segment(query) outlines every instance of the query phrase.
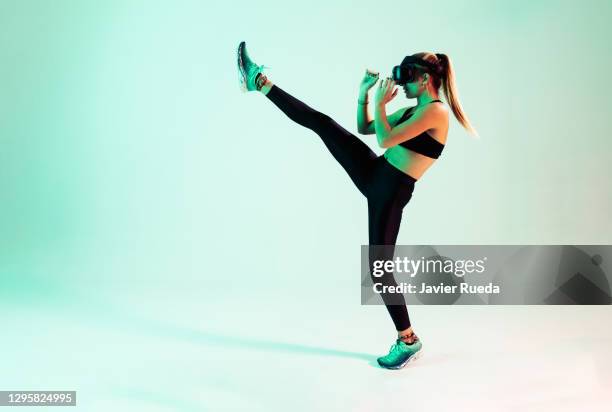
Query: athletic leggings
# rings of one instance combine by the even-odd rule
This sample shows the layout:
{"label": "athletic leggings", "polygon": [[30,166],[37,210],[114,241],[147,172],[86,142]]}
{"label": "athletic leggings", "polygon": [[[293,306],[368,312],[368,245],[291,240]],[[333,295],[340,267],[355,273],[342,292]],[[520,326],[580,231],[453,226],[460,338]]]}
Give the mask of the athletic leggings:
{"label": "athletic leggings", "polygon": [[[365,143],[345,129],[328,116],[310,107],[273,84],[266,96],[292,120],[316,133],[321,139],[333,156],[343,168],[361,193],[366,197],[368,204],[369,245],[395,245],[402,217],[403,208],[411,198],[416,180],[390,164],[384,156],[377,156]],[[382,298],[398,332],[411,326],[404,298],[401,294],[386,295],[381,293]],[[398,286],[392,274],[388,273],[379,278],[371,277],[374,282],[389,286]],[[370,269],[373,260],[382,258],[393,259],[393,252],[393,248],[381,248],[387,256],[381,256],[379,252],[370,252]]]}

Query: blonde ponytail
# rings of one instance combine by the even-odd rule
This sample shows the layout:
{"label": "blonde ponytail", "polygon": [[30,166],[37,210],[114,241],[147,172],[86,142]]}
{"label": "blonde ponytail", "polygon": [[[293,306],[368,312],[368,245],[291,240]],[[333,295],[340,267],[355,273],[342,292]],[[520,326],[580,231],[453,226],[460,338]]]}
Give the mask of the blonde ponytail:
{"label": "blonde ponytail", "polygon": [[460,103],[457,89],[455,83],[455,73],[450,59],[446,54],[440,53],[417,53],[412,56],[421,58],[439,66],[440,70],[436,71],[438,75],[433,76],[433,86],[437,91],[441,86],[448,103],[455,117],[458,121],[468,132],[474,136],[479,137],[477,132],[470,122],[467,116],[463,110]]}

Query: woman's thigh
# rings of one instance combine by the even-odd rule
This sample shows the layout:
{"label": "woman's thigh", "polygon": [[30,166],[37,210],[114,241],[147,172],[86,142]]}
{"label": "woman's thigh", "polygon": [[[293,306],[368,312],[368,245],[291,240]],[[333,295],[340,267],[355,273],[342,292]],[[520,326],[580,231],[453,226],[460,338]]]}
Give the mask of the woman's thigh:
{"label": "woman's thigh", "polygon": [[321,113],[321,118],[317,125],[313,130],[319,135],[328,150],[345,171],[358,189],[363,194],[367,197],[367,184],[370,173],[378,156],[359,138],[344,128],[329,116]]}
{"label": "woman's thigh", "polygon": [[368,199],[368,218],[369,244],[376,245],[395,245],[401,225],[403,210],[402,202],[397,199]]}

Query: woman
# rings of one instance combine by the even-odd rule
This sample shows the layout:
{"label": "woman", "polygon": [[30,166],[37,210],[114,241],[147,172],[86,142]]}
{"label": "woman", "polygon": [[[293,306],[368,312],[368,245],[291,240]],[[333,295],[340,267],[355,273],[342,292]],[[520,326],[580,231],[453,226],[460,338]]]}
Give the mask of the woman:
{"label": "woman", "polygon": [[[447,138],[449,117],[447,107],[438,99],[441,85],[455,117],[464,127],[475,134],[459,103],[454,81],[454,73],[449,59],[445,54],[422,53],[406,56],[400,65],[393,68],[393,77],[380,82],[374,97],[374,121],[368,117],[368,91],[378,82],[378,74],[367,71],[361,84],[357,115],[358,131],[363,134],[376,134],[379,147],[387,149],[383,156],[376,155],[365,143],[335,122],[332,118],[310,107],[272,83],[263,72],[264,67],[254,63],[247,54],[245,42],[241,42],[238,47],[237,56],[242,91],[260,91],[290,118],[297,123],[314,131],[368,201],[369,245],[395,245],[404,207],[411,198],[415,184],[440,155]],[[378,358],[379,366],[391,369],[399,369],[419,356],[422,346],[421,341],[413,332],[403,296],[381,294],[396,329],[398,336],[387,355]],[[397,95],[396,84],[402,86],[407,98],[417,98],[417,106],[400,109],[387,117],[384,106]],[[371,279],[386,286],[397,286],[392,273]],[[376,256],[370,251],[370,266],[374,258],[392,258],[392,250],[383,247],[385,256]]]}

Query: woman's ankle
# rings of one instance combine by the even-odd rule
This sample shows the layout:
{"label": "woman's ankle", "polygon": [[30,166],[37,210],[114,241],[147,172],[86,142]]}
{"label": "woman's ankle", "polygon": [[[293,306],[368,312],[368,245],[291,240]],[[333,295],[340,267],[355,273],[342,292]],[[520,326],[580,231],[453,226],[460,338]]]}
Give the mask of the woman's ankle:
{"label": "woman's ankle", "polygon": [[408,328],[408,329],[401,331],[398,332],[398,338],[402,341],[407,344],[411,344],[418,340],[418,338],[416,334],[412,331],[412,328]]}
{"label": "woman's ankle", "polygon": [[271,89],[273,84],[265,75],[260,75],[262,76],[258,79],[260,82],[260,86],[259,84],[258,90],[265,95],[267,95]]}

